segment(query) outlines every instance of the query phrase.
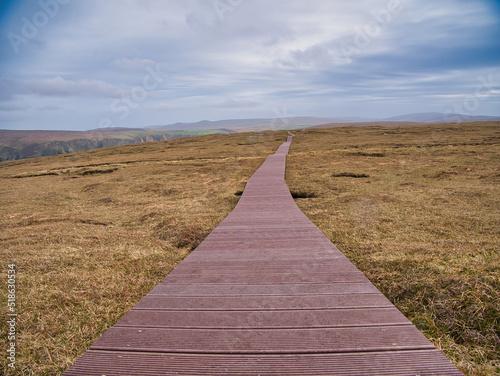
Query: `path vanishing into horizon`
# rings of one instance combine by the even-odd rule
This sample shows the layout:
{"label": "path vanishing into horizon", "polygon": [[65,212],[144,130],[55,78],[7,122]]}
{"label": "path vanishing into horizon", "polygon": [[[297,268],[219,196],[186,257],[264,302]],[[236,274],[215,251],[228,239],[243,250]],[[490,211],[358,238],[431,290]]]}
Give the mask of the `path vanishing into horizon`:
{"label": "path vanishing into horizon", "polygon": [[403,315],[374,286],[297,207],[284,180],[286,157],[293,138],[291,134],[274,154],[270,155],[249,180],[236,207],[189,256],[115,325],[106,331],[63,375],[69,376],[212,375],[403,375],[411,376],[463,374]]}

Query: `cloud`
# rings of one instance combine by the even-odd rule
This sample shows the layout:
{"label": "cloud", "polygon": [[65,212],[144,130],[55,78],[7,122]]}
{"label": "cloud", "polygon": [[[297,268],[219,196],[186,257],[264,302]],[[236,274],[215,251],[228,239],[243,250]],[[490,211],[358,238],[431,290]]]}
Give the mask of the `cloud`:
{"label": "cloud", "polygon": [[154,67],[157,63],[152,60],[148,59],[132,58],[127,58],[124,57],[114,60],[111,64],[112,67],[122,70],[126,72],[139,70],[144,71],[148,67]]}
{"label": "cloud", "polygon": [[16,96],[21,95],[34,95],[51,97],[86,96],[111,97],[116,97],[125,92],[123,87],[120,88],[98,80],[85,80],[73,81],[67,80],[59,76],[54,77],[41,79],[29,79],[25,80],[19,79],[11,79],[5,78],[0,81],[0,98],[7,98],[11,99]]}
{"label": "cloud", "polygon": [[[37,123],[42,109],[58,108],[60,102],[75,111],[70,115],[93,128],[102,116],[113,117],[111,106],[114,100],[129,96],[134,87],[140,86],[148,67],[161,66],[162,82],[155,90],[149,91],[142,102],[130,105],[130,116],[120,125],[135,126],[210,118],[215,120],[231,116],[272,117],[274,108],[287,106],[289,112],[298,115],[339,116],[355,115],[373,117],[404,113],[407,107],[414,112],[446,107],[459,95],[469,95],[479,76],[487,76],[500,66],[500,13],[495,1],[439,0],[363,0],[355,1],[291,0],[284,2],[259,0],[232,2],[221,0],[227,7],[222,11],[206,0],[88,0],[84,2],[71,2],[27,44],[19,54],[7,53],[0,56],[0,104],[5,108],[21,108],[28,101],[31,110],[19,127],[29,127],[29,117]],[[20,29],[19,17],[30,17],[38,7],[27,0],[20,0],[18,8],[5,23],[4,31]],[[484,98],[478,111],[498,113],[498,94],[493,92],[488,98]],[[43,121],[65,127],[72,121],[64,121],[64,115],[50,120],[50,111],[44,111]],[[4,33],[0,48],[8,43]]]}
{"label": "cloud", "polygon": [[0,111],[9,112],[23,111],[28,109],[32,107],[30,106],[25,104],[14,102],[7,102],[1,103],[0,101]]}

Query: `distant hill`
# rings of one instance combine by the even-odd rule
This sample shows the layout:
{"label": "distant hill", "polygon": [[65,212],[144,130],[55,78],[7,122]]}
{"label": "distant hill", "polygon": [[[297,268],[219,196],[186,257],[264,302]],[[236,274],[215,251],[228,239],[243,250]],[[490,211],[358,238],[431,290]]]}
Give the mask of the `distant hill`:
{"label": "distant hill", "polygon": [[280,118],[275,118],[234,119],[211,121],[205,120],[193,123],[177,123],[165,125],[158,125],[147,127],[149,129],[165,130],[190,129],[196,129],[203,130],[223,128],[241,132],[246,131],[253,131],[287,129],[300,128],[314,126],[329,123],[346,123],[358,121],[369,121],[374,119],[352,118],[338,118],[334,117],[330,118],[320,117],[290,117]]}
{"label": "distant hill", "polygon": [[492,121],[500,121],[500,116],[481,116],[483,115],[475,116],[470,115],[447,113],[431,112],[429,113],[417,113],[409,114],[387,118],[382,120],[394,122],[394,121],[403,122],[409,122],[432,123],[441,123],[464,122]]}
{"label": "distant hill", "polygon": [[412,126],[424,124],[421,122],[413,122],[391,121],[371,121],[369,122],[361,122],[339,123],[335,123],[323,124],[315,126],[308,128],[328,128],[352,126],[359,127],[379,126],[380,127],[397,127]]}
{"label": "distant hill", "polygon": [[233,133],[229,130],[191,131],[163,131],[135,128],[104,128],[87,131],[49,131],[37,130],[33,131],[27,130],[0,130],[0,161],[5,161],[62,154],[114,146],[119,146],[154,141],[160,141],[211,133]]}
{"label": "distant hill", "polygon": [[396,127],[414,125],[425,123],[438,123],[490,121],[500,121],[500,116],[473,116],[456,114],[433,113],[419,113],[409,114],[382,119],[347,117],[287,117],[240,119],[233,119],[213,121],[205,120],[192,123],[178,123],[150,126],[143,128],[102,128],[85,131],[30,131],[0,130],[0,161],[5,161],[75,152],[111,146],[117,146],[152,141],[159,141],[210,133],[224,134],[238,132],[305,128],[312,127],[374,126]]}
{"label": "distant hill", "polygon": [[[380,119],[374,118],[344,117],[300,117],[268,118],[238,119],[233,119],[213,121],[205,120],[192,123],[184,123],[180,122],[166,125],[158,125],[146,127],[147,129],[168,130],[206,130],[223,128],[239,132],[248,131],[256,131],[278,129],[289,129],[319,126],[326,124],[334,124],[368,126],[372,123],[377,123],[383,126],[395,126],[414,125],[420,123],[440,123],[463,122],[492,121],[496,121],[500,120],[500,116],[474,116],[459,114],[449,114],[434,112],[429,113],[415,113]],[[382,122],[389,122],[395,124],[383,124]]]}
{"label": "distant hill", "polygon": [[160,141],[212,133],[223,134],[250,131],[257,131],[273,129],[290,129],[340,121],[349,121],[349,119],[333,118],[295,117],[297,118],[269,119],[244,119],[213,121],[202,121],[194,123],[178,123],[162,126],[153,126],[145,128],[101,128],[83,131],[5,130],[0,130],[0,161],[5,161],[69,153],[105,147],[125,145],[151,141]]}

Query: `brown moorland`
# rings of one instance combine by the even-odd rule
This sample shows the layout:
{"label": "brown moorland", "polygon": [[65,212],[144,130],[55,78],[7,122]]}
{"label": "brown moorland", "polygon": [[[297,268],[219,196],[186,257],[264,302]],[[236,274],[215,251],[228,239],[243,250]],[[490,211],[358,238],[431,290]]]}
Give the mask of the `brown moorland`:
{"label": "brown moorland", "polygon": [[[180,262],[233,208],[246,181],[269,154],[274,152],[287,136],[281,131],[196,137],[170,141],[110,148],[51,157],[0,163],[1,259],[5,277],[7,263],[15,263],[17,272],[18,354],[18,375],[58,375]],[[296,133],[288,159],[286,180],[299,206],[328,237],[441,349],[468,375],[493,375],[499,372],[500,263],[499,256],[499,122],[461,125],[429,125],[399,128],[386,127],[314,129]],[[1,326],[0,352],[6,353],[6,324],[4,319]],[[2,313],[6,306],[6,282],[0,288]],[[0,366],[5,373],[8,361],[3,357]]]}

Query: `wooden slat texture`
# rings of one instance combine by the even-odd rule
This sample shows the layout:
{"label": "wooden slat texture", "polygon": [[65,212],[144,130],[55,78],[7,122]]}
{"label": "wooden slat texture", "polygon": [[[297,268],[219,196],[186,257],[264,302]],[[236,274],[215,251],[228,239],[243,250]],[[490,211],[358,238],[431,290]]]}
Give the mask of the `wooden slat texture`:
{"label": "wooden slat texture", "polygon": [[433,349],[432,344],[413,326],[371,326],[359,328],[282,329],[241,329],[229,330],[225,328],[219,329],[166,329],[138,327],[134,328],[113,326],[90,348],[95,350],[122,351],[132,350],[150,352],[179,353],[250,354],[282,354],[329,353],[406,350],[425,349]]}
{"label": "wooden slat texture", "polygon": [[462,375],[369,281],[296,206],[284,180],[285,163],[292,135],[250,178],[237,206],[203,242],[172,272],[117,323],[104,334],[63,374],[68,376],[155,375],[312,375],[442,375]]}
{"label": "wooden slat texture", "polygon": [[165,328],[207,328],[212,329],[225,328],[229,329],[254,328],[264,329],[289,328],[322,328],[366,326],[408,324],[408,320],[395,308],[391,308],[327,309],[315,311],[311,310],[283,310],[275,311],[271,310],[250,312],[246,311],[148,311],[133,309],[127,313],[116,326],[121,327],[130,326]]}
{"label": "wooden slat texture", "polygon": [[265,283],[258,285],[216,285],[212,284],[206,285],[161,283],[154,288],[149,294],[151,296],[157,295],[180,296],[211,296],[216,299],[225,296],[246,296],[249,298],[256,296],[264,296],[268,295],[272,296],[293,295],[328,294],[356,294],[379,293],[377,289],[370,282],[364,283],[342,283],[320,284],[274,284],[270,285]]}
{"label": "wooden slat texture", "polygon": [[202,297],[176,297],[168,295],[155,295],[149,294],[140,301],[134,308],[142,310],[163,310],[194,311],[199,310],[204,311],[208,310],[213,311],[245,311],[288,310],[292,309],[299,310],[316,310],[331,309],[362,308],[379,308],[392,307],[392,303],[381,294],[360,294],[353,300],[350,294],[334,295],[292,295],[288,296],[284,295],[261,295],[253,296],[251,300],[246,296],[221,296],[216,299],[210,296]]}
{"label": "wooden slat texture", "polygon": [[249,355],[233,356],[235,355],[177,354],[147,353],[100,351],[90,350],[65,374],[70,375],[100,376],[104,375],[113,376],[171,375],[192,376],[222,375],[233,376],[277,375],[300,376],[358,376],[369,375],[392,376],[456,376],[458,372],[447,364],[447,359],[437,350],[344,353],[340,354]]}

